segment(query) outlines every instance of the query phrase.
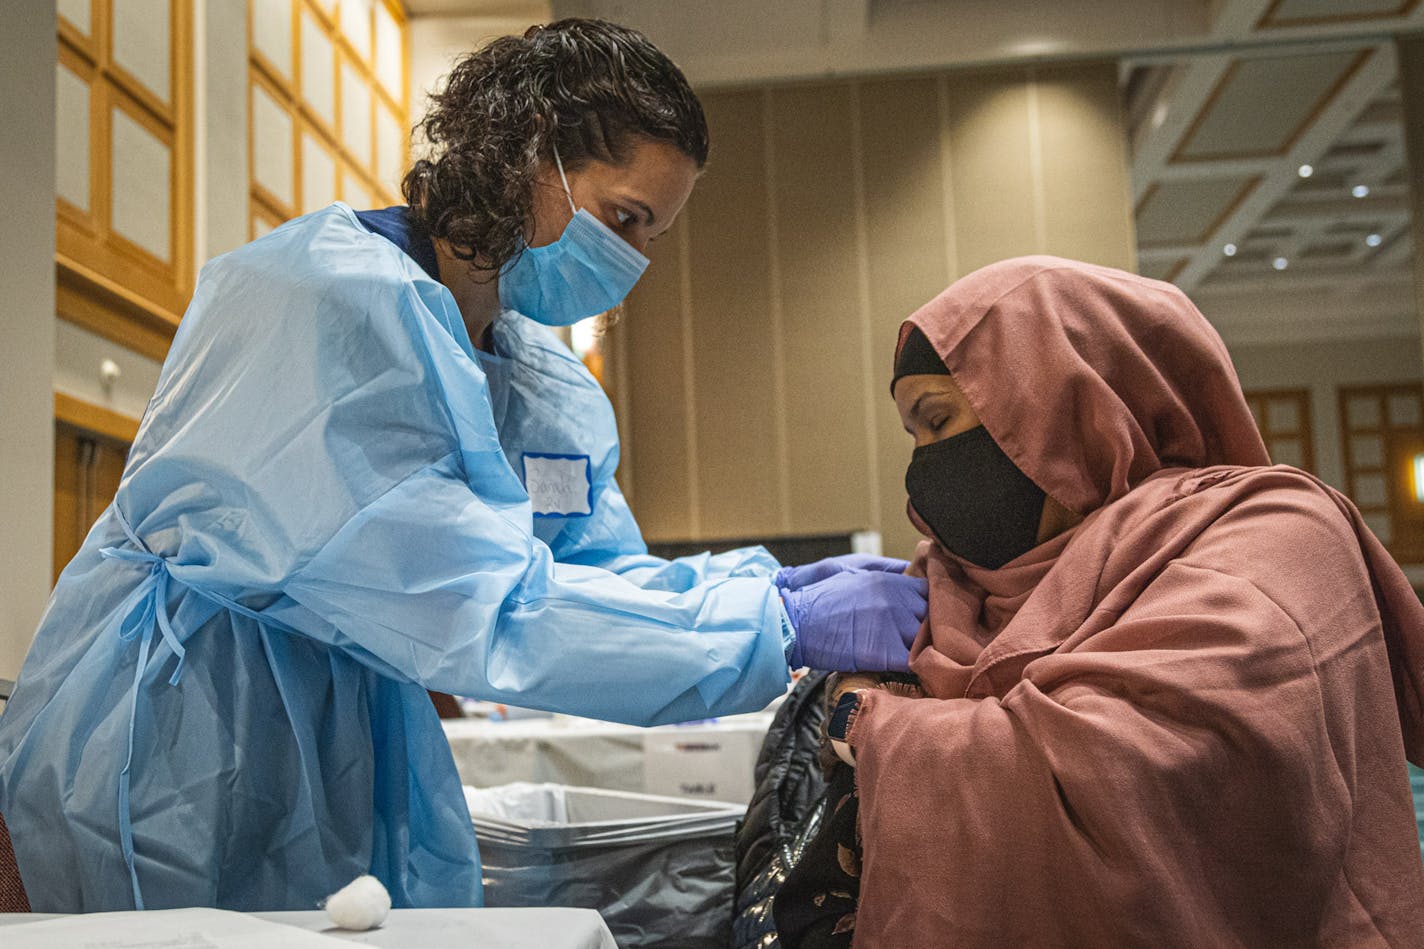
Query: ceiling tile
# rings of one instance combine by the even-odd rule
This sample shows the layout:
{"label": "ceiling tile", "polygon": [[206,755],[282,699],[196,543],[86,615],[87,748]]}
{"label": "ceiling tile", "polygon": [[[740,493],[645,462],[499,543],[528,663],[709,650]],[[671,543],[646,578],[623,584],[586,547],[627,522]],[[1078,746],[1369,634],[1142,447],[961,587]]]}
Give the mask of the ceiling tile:
{"label": "ceiling tile", "polygon": [[1368,52],[1343,51],[1309,55],[1239,60],[1230,69],[1175,157],[1174,161],[1281,155],[1324,105],[1344,78],[1368,56]]}
{"label": "ceiling tile", "polygon": [[1136,213],[1138,241],[1143,246],[1198,243],[1207,238],[1214,227],[1239,201],[1258,179],[1251,177],[1225,178],[1163,182],[1150,191]]}

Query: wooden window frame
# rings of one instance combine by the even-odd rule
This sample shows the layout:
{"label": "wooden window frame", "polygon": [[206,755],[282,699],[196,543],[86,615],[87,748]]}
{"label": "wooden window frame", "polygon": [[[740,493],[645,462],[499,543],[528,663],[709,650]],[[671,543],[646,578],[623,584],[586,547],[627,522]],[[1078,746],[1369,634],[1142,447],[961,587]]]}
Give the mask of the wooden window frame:
{"label": "wooden window frame", "polygon": [[[1356,495],[1356,479],[1361,474],[1382,474],[1386,485],[1386,503],[1383,507],[1376,505],[1356,505],[1365,513],[1386,513],[1391,523],[1391,537],[1386,546],[1399,561],[1407,563],[1424,563],[1424,504],[1412,498],[1411,468],[1407,461],[1413,454],[1424,453],[1424,392],[1419,381],[1408,382],[1342,386],[1338,390],[1341,440],[1341,455],[1347,494],[1353,499]],[[1384,457],[1380,469],[1355,464],[1352,439],[1356,435],[1374,435],[1381,438]],[[1349,421],[1349,401],[1360,397],[1376,398],[1380,411],[1380,425],[1376,428],[1354,428]],[[1392,425],[1389,412],[1390,397],[1407,393],[1418,401],[1419,423],[1411,427]]]}
{"label": "wooden window frame", "polygon": [[[87,212],[56,196],[56,309],[59,317],[149,358],[163,360],[193,287],[193,122],[192,29],[190,4],[176,0],[169,3],[170,72],[168,101],[163,100],[113,59],[113,0],[92,0],[90,35],[85,35],[61,15],[58,19],[58,61],[89,84],[89,207]],[[171,164],[168,234],[171,260],[161,260],[112,228],[112,113],[117,108],[170,148]]]}
{"label": "wooden window frame", "polygon": [[[1269,451],[1270,443],[1273,437],[1298,437],[1302,444],[1302,470],[1316,474],[1316,459],[1311,391],[1304,388],[1251,390],[1243,393],[1253,411],[1253,417],[1257,416],[1255,409],[1259,406],[1258,428]],[[1271,402],[1288,399],[1296,403],[1300,425],[1299,433],[1278,432],[1271,429],[1269,422],[1269,406]]]}
{"label": "wooden window frame", "polygon": [[[403,154],[409,153],[409,25],[405,12],[397,0],[373,0],[367,16],[370,57],[361,56],[346,36],[336,4],[322,0],[291,0],[291,79],[285,79],[275,65],[252,44],[254,4],[248,3],[249,42],[248,137],[249,161],[249,235],[257,235],[260,225],[281,222],[305,212],[309,203],[303,185],[302,136],[310,133],[334,160],[336,170],[335,199],[349,202],[359,191],[385,203],[397,203],[401,197],[379,179],[380,158],[377,119],[381,109],[395,118],[401,130]],[[253,88],[259,85],[288,113],[293,125],[293,199],[289,207],[257,182],[255,175]],[[333,49],[333,113],[330,123],[307,105],[301,86],[302,60],[301,30],[304,17],[310,17],[324,32]],[[369,161],[361,164],[349,150],[345,142],[343,74],[346,68],[353,68],[369,92],[367,129]],[[397,98],[382,83],[375,67],[377,4],[396,22],[400,32],[402,88]]]}

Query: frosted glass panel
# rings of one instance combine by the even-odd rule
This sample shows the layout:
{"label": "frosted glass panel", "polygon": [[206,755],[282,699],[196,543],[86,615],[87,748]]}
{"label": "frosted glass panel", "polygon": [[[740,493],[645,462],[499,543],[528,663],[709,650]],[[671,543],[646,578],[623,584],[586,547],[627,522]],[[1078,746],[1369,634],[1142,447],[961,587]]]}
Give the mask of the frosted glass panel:
{"label": "frosted glass panel", "polygon": [[276,198],[289,206],[294,204],[294,176],[293,123],[289,114],[261,86],[253,85],[253,178]]}
{"label": "frosted glass panel", "polygon": [[1350,428],[1377,428],[1381,425],[1379,401],[1375,397],[1369,396],[1351,397],[1347,404],[1347,416]]}
{"label": "frosted glass panel", "polygon": [[334,94],[335,70],[333,47],[331,41],[311,15],[304,12],[302,16],[300,61],[301,65],[301,88],[303,98],[319,118],[334,125],[335,117]]}
{"label": "frosted glass panel", "polygon": [[291,0],[252,0],[252,44],[277,70],[283,78],[290,79],[292,75],[292,31]]}
{"label": "frosted glass panel", "polygon": [[1356,504],[1363,507],[1386,506],[1388,502],[1387,488],[1384,476],[1380,474],[1356,475],[1355,481],[1354,500]]}
{"label": "frosted glass panel", "polygon": [[369,61],[371,57],[371,0],[341,0],[340,13],[341,30],[355,51],[363,61]]}
{"label": "frosted glass panel", "polygon": [[90,159],[89,125],[90,91],[88,84],[81,78],[62,66],[57,66],[56,107],[56,191],[59,196],[84,211],[89,211]]}
{"label": "frosted glass panel", "polygon": [[1391,426],[1399,427],[1416,427],[1420,425],[1420,401],[1418,397],[1407,395],[1391,395],[1388,401],[1388,409]]}
{"label": "frosted glass panel", "polygon": [[1275,438],[1270,441],[1269,448],[1270,456],[1273,463],[1293,466],[1299,468],[1304,468],[1304,455],[1301,440],[1294,438]]}
{"label": "frosted glass panel", "polygon": [[405,163],[401,126],[397,119],[378,102],[376,113],[376,172],[381,185],[398,192],[402,173]]}
{"label": "frosted glass panel", "polygon": [[1350,445],[1353,464],[1358,467],[1377,468],[1384,466],[1384,452],[1383,439],[1379,436],[1353,436]]}
{"label": "frosted glass panel", "polygon": [[1268,405],[1268,418],[1270,428],[1275,431],[1298,431],[1300,424],[1299,413],[1297,403],[1293,400],[1271,400]]}
{"label": "frosted glass panel", "polygon": [[170,95],[170,20],[168,0],[114,0],[113,13],[113,55],[116,62],[167,103]]}
{"label": "frosted glass panel", "polygon": [[400,28],[393,16],[387,10],[384,3],[377,3],[375,14],[375,69],[378,80],[397,102],[402,101],[403,69],[403,55]]}
{"label": "frosted glass panel", "polygon": [[82,33],[87,36],[92,32],[91,19],[91,0],[58,0],[57,8],[59,14],[67,20]]}
{"label": "frosted glass panel", "polygon": [[1363,518],[1369,528],[1381,542],[1387,545],[1392,541],[1392,520],[1387,514],[1379,513],[1364,513]]}
{"label": "frosted glass panel", "polygon": [[359,178],[348,172],[343,174],[343,200],[357,210],[374,209],[380,205],[376,197]]}
{"label": "frosted glass panel", "polygon": [[112,190],[112,225],[116,232],[163,260],[170,260],[170,229],[171,155],[168,146],[120,110],[112,110]]}
{"label": "frosted glass panel", "polygon": [[342,118],[342,140],[356,162],[363,168],[368,168],[372,165],[371,148],[371,94],[369,86],[358,70],[348,64],[343,63],[341,72]]}
{"label": "frosted glass panel", "polygon": [[324,207],[336,199],[336,167],[334,159],[309,135],[302,135],[302,209],[304,213]]}

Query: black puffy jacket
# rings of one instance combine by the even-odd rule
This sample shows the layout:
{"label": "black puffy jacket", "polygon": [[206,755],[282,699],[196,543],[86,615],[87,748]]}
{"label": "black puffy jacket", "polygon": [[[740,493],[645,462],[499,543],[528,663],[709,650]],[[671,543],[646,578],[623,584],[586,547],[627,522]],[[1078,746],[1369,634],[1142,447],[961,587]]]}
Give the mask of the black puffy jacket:
{"label": "black puffy jacket", "polygon": [[819,761],[819,753],[827,672],[812,672],[799,681],[776,714],[765,739],[755,769],[755,789],[745,817],[738,826],[735,844],[736,868],[736,890],[733,946],[737,949],[766,949],[777,945],[771,902],[809,835],[814,835],[818,822],[814,812],[824,805],[825,782]]}

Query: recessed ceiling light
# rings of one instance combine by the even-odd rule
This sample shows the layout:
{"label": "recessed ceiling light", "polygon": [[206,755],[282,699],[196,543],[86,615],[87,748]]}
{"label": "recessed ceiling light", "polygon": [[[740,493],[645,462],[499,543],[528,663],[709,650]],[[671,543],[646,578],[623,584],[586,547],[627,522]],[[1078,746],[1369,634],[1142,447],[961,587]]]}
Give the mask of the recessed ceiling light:
{"label": "recessed ceiling light", "polygon": [[1366,198],[1370,193],[1370,188],[1362,184],[1354,186],[1351,190],[1351,194],[1356,198]]}
{"label": "recessed ceiling light", "polygon": [[1308,178],[1312,176],[1314,170],[1312,165],[1308,164],[1301,164],[1298,169],[1298,175],[1302,178]]}
{"label": "recessed ceiling light", "polygon": [[1283,271],[1288,267],[1289,263],[1288,259],[1284,257],[1278,257],[1273,260],[1272,265],[1277,271]]}
{"label": "recessed ceiling light", "polygon": [[1372,248],[1380,246],[1383,240],[1382,235],[1378,233],[1371,233],[1364,239],[1367,246]]}
{"label": "recessed ceiling light", "polygon": [[1237,251],[1237,245],[1234,243],[1226,243],[1223,248],[1223,254],[1228,257],[1236,256]]}

